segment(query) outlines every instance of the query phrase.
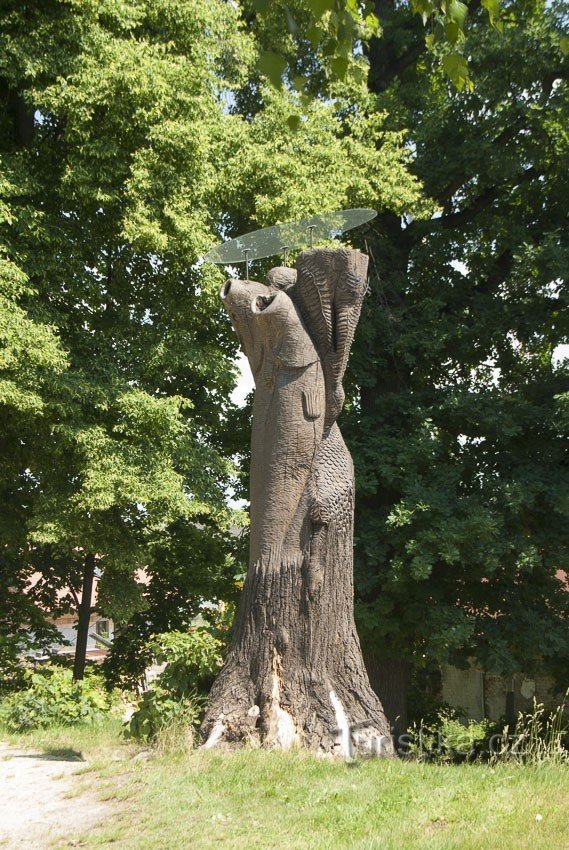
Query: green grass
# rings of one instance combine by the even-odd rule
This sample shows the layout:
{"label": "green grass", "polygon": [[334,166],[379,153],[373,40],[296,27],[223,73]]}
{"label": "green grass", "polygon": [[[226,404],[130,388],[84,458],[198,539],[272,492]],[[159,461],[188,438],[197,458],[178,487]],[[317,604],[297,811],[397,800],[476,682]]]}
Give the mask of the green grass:
{"label": "green grass", "polygon": [[73,726],[53,728],[24,733],[12,733],[0,725],[0,740],[7,742],[16,747],[21,748],[40,750],[48,754],[59,754],[63,757],[66,750],[70,760],[87,760],[104,763],[107,758],[128,758],[139,750],[139,746],[127,745],[122,739],[122,731],[123,725],[119,718],[111,718],[100,724],[93,726]]}
{"label": "green grass", "polygon": [[91,762],[90,774],[84,778],[93,788],[93,777],[101,799],[112,801],[113,816],[102,829],[82,839],[81,846],[122,850],[198,850],[219,845],[238,850],[256,847],[284,850],[343,848],[394,850],[459,848],[463,850],[551,850],[569,849],[569,767],[547,763],[538,767],[502,764],[492,767],[483,765],[439,766],[391,760],[376,760],[351,764],[321,760],[299,753],[284,754],[247,750],[230,753],[181,752],[165,751],[146,761],[133,761],[134,748],[119,741],[116,727],[106,726],[95,736],[92,730],[61,730],[18,737],[19,745],[66,748],[79,751]]}

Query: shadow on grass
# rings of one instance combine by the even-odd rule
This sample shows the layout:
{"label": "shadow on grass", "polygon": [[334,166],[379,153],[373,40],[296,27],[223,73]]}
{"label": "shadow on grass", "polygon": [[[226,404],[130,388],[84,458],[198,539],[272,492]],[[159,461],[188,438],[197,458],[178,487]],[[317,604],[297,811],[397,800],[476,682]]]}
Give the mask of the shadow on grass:
{"label": "shadow on grass", "polygon": [[15,758],[54,761],[77,762],[84,762],[85,760],[82,753],[72,748],[65,748],[47,747],[43,753],[16,753],[10,757]]}

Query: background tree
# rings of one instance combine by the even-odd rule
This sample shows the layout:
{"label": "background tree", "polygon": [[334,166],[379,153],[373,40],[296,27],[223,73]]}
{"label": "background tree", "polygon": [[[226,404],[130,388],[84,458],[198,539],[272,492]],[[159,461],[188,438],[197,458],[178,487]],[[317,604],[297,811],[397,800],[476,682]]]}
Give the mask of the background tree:
{"label": "background tree", "polygon": [[[235,123],[225,112],[222,97],[246,66],[250,50],[234,9],[223,3],[66,3],[53,1],[37,7],[3,4],[0,73],[4,101],[0,129],[3,180],[2,241],[4,367],[1,399],[3,420],[2,513],[6,556],[20,561],[20,579],[28,569],[30,546],[68,563],[68,581],[73,586],[78,554],[87,580],[96,556],[115,615],[124,592],[124,576],[133,577],[137,568],[155,565],[163,550],[193,535],[194,550],[185,552],[185,569],[197,576],[200,593],[211,574],[207,595],[216,596],[218,575],[228,567],[225,555],[212,564],[211,532],[217,541],[231,519],[223,498],[232,468],[224,456],[224,411],[231,386],[234,343],[218,317],[217,291],[221,278],[213,268],[198,270],[195,262],[211,239],[210,228],[227,137]],[[2,603],[8,607],[20,597],[11,593]]]}
{"label": "background tree", "polygon": [[557,674],[566,686],[568,672],[567,591],[555,573],[568,565],[566,424],[558,404],[568,385],[567,366],[555,352],[567,339],[568,321],[563,283],[567,265],[567,66],[559,7],[527,0],[505,4],[502,33],[489,30],[479,13],[472,19],[466,44],[476,88],[458,94],[425,51],[419,26],[403,6],[383,0],[376,5],[384,36],[370,45],[370,85],[391,129],[408,128],[414,171],[439,209],[428,222],[382,213],[370,243],[377,265],[351,364],[354,404],[344,425],[357,468],[356,576],[360,627],[372,675],[391,717],[406,714],[405,691],[410,672],[431,663],[465,664],[472,657],[487,670],[503,673],[546,671]]}
{"label": "background tree", "polygon": [[[259,29],[265,37],[269,36],[265,49],[260,52],[257,64],[258,70],[276,87],[280,87],[286,78],[287,84],[306,96],[310,83],[304,76],[298,76],[295,53],[309,45],[329,79],[344,80],[362,43],[382,33],[382,24],[377,15],[374,0],[256,0],[244,0],[243,5],[249,24]],[[460,92],[465,86],[472,89],[473,83],[469,76],[468,55],[464,48],[469,12],[478,12],[481,6],[487,11],[487,24],[500,32],[503,25],[499,0],[475,0],[466,3],[459,0],[410,0],[409,4],[400,4],[405,11],[419,16],[422,21],[422,38],[418,45],[420,52],[425,48],[432,52],[447,77]]]}

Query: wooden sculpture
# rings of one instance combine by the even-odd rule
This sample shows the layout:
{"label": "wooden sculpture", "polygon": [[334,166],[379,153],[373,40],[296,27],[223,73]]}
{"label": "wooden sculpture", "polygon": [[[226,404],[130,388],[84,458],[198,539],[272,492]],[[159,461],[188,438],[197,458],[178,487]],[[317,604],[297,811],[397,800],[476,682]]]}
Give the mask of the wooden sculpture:
{"label": "wooden sculpture", "polygon": [[225,664],[213,686],[203,727],[207,747],[246,740],[284,748],[297,745],[326,753],[391,753],[390,731],[378,698],[369,685],[353,618],[353,524],[354,476],[352,460],[335,421],[344,402],[342,382],[365,291],[368,257],[356,250],[317,249],[300,254],[296,269],[276,268],[269,273],[266,284],[229,279],[220,294],[249,361],[255,380],[251,467],[251,530],[249,567],[237,615],[233,640]]}

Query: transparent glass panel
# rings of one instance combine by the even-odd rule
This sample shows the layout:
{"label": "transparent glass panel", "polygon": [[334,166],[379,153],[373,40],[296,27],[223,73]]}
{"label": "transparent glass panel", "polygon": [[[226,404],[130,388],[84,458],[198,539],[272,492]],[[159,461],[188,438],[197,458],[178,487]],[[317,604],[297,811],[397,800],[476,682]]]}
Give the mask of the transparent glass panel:
{"label": "transparent glass panel", "polygon": [[349,209],[327,213],[297,221],[276,225],[251,232],[227,241],[210,250],[203,258],[213,263],[228,264],[248,262],[278,254],[284,254],[291,249],[318,247],[319,243],[326,242],[372,219],[377,215],[376,211],[369,209]]}

